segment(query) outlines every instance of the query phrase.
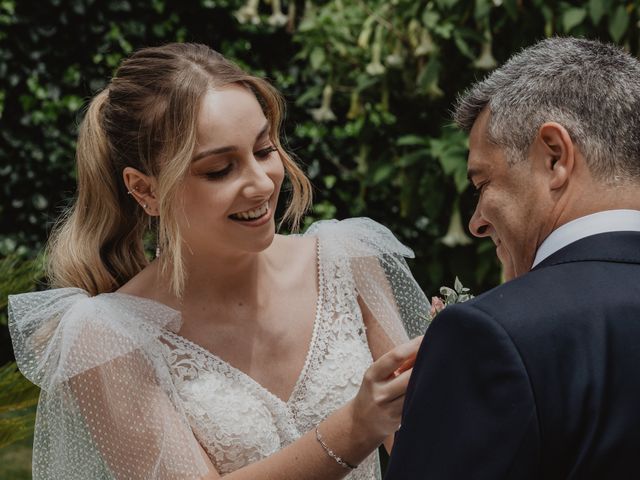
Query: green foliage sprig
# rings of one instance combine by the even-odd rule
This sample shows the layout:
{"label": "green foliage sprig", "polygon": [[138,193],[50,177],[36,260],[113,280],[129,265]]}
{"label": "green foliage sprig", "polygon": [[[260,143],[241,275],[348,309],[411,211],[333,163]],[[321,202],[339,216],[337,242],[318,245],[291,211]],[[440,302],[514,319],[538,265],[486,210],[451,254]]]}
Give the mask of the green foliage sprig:
{"label": "green foliage sprig", "polygon": [[15,363],[10,363],[0,367],[0,449],[23,439],[28,438],[33,434],[33,428],[35,421],[35,412],[34,408],[38,401],[39,395],[39,389],[20,374]]}
{"label": "green foliage sprig", "polygon": [[12,254],[0,259],[0,325],[7,325],[7,316],[6,311],[8,300],[8,295],[31,291],[35,290],[38,283],[41,282],[44,275],[44,264],[43,257],[39,256],[34,259],[25,258],[16,254]]}

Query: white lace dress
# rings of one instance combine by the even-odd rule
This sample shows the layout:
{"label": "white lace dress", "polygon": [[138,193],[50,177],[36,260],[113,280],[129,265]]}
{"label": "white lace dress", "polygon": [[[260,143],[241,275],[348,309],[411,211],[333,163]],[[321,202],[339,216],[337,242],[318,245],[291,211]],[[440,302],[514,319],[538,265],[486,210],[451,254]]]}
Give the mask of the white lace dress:
{"label": "white lace dress", "polygon": [[[317,236],[319,292],[313,331],[305,363],[289,399],[285,402],[238,369],[208,351],[177,334],[180,324],[179,313],[156,302],[118,293],[104,294],[90,298],[80,289],[61,289],[11,297],[10,324],[17,359],[22,372],[43,389],[34,444],[34,479],[113,478],[145,478],[175,479],[198,478],[206,469],[199,455],[194,436],[222,475],[267,457],[296,440],[356,394],[365,371],[373,361],[357,297],[363,300],[393,342],[407,340],[406,325],[411,335],[423,332],[428,304],[401,258],[412,253],[396,241],[388,230],[366,218],[339,222],[319,222],[305,234]],[[382,478],[376,451],[345,478],[370,480]]]}

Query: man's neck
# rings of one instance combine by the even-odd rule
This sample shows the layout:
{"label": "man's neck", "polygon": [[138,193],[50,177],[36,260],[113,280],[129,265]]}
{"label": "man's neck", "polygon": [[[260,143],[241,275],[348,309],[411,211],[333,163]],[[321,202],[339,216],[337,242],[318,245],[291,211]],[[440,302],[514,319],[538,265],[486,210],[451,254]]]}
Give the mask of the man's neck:
{"label": "man's neck", "polygon": [[640,231],[640,209],[617,209],[597,212],[578,218],[564,224],[555,230],[542,242],[537,251],[532,267],[532,269],[545,259],[557,251],[572,243],[588,236],[604,233],[619,231]]}
{"label": "man's neck", "polygon": [[599,212],[617,210],[640,210],[640,186],[636,185],[621,185],[613,186],[593,184],[581,192],[577,192],[574,196],[564,203],[564,207],[557,217],[552,231],[574,220],[588,216]]}

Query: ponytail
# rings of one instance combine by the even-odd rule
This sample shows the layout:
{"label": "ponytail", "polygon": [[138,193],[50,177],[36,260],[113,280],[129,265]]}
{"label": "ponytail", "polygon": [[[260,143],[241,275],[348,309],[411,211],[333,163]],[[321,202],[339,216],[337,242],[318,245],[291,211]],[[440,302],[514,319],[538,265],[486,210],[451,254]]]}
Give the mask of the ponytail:
{"label": "ponytail", "polygon": [[109,92],[106,88],[93,99],[80,126],[76,155],[77,169],[77,195],[74,203],[55,226],[47,246],[47,273],[53,287],[79,287],[93,295],[114,291],[140,271],[148,262],[144,254],[142,239],[145,228],[145,216],[132,204],[130,209],[125,208],[130,201],[127,197],[123,182],[112,163],[110,146],[105,129],[104,110],[108,103]]}

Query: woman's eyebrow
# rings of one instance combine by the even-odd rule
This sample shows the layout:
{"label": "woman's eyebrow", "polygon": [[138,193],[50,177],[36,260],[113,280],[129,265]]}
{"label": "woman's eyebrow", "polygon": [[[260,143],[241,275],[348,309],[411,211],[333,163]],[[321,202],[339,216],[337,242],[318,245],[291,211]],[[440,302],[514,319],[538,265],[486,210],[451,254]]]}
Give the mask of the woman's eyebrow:
{"label": "woman's eyebrow", "polygon": [[[197,161],[205,157],[227,153],[237,151],[239,147],[231,145],[232,146],[227,146],[210,149],[201,152],[194,156],[192,160],[192,163]],[[269,132],[270,126],[269,122],[267,121],[256,137],[256,142],[263,137]]]}

